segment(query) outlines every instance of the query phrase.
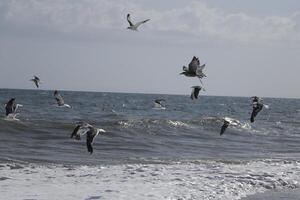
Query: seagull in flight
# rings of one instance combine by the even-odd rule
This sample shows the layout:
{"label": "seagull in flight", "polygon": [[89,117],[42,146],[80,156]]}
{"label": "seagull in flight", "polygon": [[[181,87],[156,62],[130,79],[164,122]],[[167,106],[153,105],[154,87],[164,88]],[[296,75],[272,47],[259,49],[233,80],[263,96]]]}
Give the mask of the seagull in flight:
{"label": "seagull in flight", "polygon": [[79,122],[73,131],[71,135],[71,138],[73,138],[77,140],[80,140],[81,138],[81,136],[86,135],[86,143],[88,152],[91,154],[93,153],[93,149],[92,145],[96,136],[101,132],[107,132],[103,129],[95,128],[91,125],[87,123]]}
{"label": "seagull in flight", "polygon": [[150,20],[151,19],[149,19],[142,21],[138,22],[135,24],[132,23],[131,19],[130,14],[127,14],[127,20],[129,24],[129,27],[126,28],[134,31],[138,31],[138,29],[137,29],[141,24],[145,23]]}
{"label": "seagull in flight", "polygon": [[200,92],[202,88],[205,92],[205,89],[203,87],[199,86],[193,86],[190,88],[194,88],[193,89],[191,93],[191,96],[190,96],[192,100],[197,99],[198,99],[199,92]]}
{"label": "seagull in flight", "polygon": [[165,102],[165,99],[156,99],[154,102],[155,108],[165,109],[165,108],[162,103],[163,102]]}
{"label": "seagull in flight", "polygon": [[54,93],[54,97],[57,102],[57,105],[60,107],[66,107],[71,108],[71,106],[67,104],[64,103],[64,100],[57,90],[55,90]]}
{"label": "seagull in flight", "polygon": [[203,70],[205,66],[205,64],[201,65],[200,64],[199,58],[198,58],[194,56],[191,62],[189,63],[188,68],[185,66],[183,66],[183,72],[179,74],[184,75],[188,77],[197,77],[201,80],[203,77],[207,77],[206,76],[203,72]]}
{"label": "seagull in flight", "polygon": [[262,102],[262,98],[260,98],[256,96],[255,96],[253,97],[252,98],[252,105],[253,109],[251,114],[251,118],[250,119],[251,123],[253,123],[255,118],[259,112],[263,109],[264,105]]}
{"label": "seagull in flight", "polygon": [[223,124],[221,128],[220,135],[223,135],[225,131],[230,124],[230,121],[225,119],[223,119]]}
{"label": "seagull in flight", "polygon": [[37,88],[39,88],[39,84],[43,82],[40,81],[40,78],[36,76],[34,76],[32,80],[31,78],[30,81],[34,82]]}

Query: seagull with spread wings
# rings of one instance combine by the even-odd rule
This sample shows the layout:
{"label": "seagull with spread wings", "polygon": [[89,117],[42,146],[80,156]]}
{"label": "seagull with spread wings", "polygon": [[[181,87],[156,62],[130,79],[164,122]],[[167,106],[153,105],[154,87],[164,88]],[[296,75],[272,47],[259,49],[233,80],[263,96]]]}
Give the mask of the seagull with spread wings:
{"label": "seagull with spread wings", "polygon": [[150,20],[151,19],[149,19],[142,21],[138,22],[134,24],[131,19],[130,14],[127,14],[127,20],[129,24],[129,27],[126,28],[134,31],[138,31],[138,27],[142,24],[143,24]]}
{"label": "seagull with spread wings", "polygon": [[86,135],[86,143],[88,152],[91,154],[93,153],[93,149],[92,145],[96,136],[101,132],[107,132],[104,130],[99,128],[95,128],[91,125],[87,123],[83,123],[81,122],[80,124],[79,122],[73,131],[71,135],[71,138],[73,138],[77,140],[80,140],[81,138],[81,136]]}
{"label": "seagull with spread wings", "polygon": [[183,66],[183,72],[181,73],[179,73],[188,77],[198,77],[200,80],[200,82],[203,77],[207,77],[206,76],[203,72],[203,70],[205,66],[205,64],[201,65],[200,64],[199,58],[198,58],[194,56],[191,62],[189,63],[188,68],[185,66]]}
{"label": "seagull with spread wings", "polygon": [[40,82],[41,84],[40,78],[36,76],[34,76],[32,80],[31,78],[30,81],[34,82],[34,83],[38,89],[39,87]]}
{"label": "seagull with spread wings", "polygon": [[57,90],[55,90],[54,93],[54,97],[57,102],[57,105],[60,107],[66,107],[71,108],[71,106],[67,104],[66,105],[62,96],[61,96]]}

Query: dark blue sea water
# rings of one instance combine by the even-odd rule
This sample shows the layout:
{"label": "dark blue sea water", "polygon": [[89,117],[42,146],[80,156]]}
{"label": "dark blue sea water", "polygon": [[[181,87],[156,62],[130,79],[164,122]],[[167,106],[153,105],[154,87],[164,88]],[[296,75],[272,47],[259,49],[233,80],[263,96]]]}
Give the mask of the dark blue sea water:
{"label": "dark blue sea water", "polygon": [[[12,97],[16,97],[16,102],[23,105],[19,110],[18,121],[8,121],[4,119],[4,105],[0,109],[3,116],[0,120],[0,173],[6,174],[0,184],[7,183],[15,184],[19,176],[12,177],[11,170],[17,170],[21,177],[30,169],[34,169],[44,176],[41,166],[46,166],[50,177],[56,177],[54,173],[61,173],[65,178],[64,167],[66,166],[75,171],[79,178],[83,166],[87,166],[86,173],[98,180],[97,175],[91,173],[106,167],[100,176],[106,177],[114,189],[124,187],[117,192],[105,192],[105,186],[99,186],[100,195],[94,197],[105,199],[122,199],[123,191],[125,196],[135,190],[123,186],[120,177],[124,176],[134,180],[131,184],[146,185],[141,190],[142,194],[131,199],[198,199],[203,196],[207,199],[238,199],[249,194],[271,190],[298,188],[300,170],[300,99],[286,99],[264,98],[264,102],[267,106],[258,115],[255,122],[251,124],[249,120],[251,111],[251,99],[244,97],[226,97],[202,96],[197,100],[191,100],[188,96],[170,95],[81,92],[60,91],[66,103],[71,105],[72,109],[56,107],[52,91],[32,90],[18,90],[0,89],[0,102],[4,104]],[[87,151],[84,137],[80,142],[69,139],[77,121],[83,121],[108,131],[97,137],[93,145],[94,152],[91,156]],[[223,117],[228,117],[238,120],[238,124],[229,126],[224,135],[219,135]],[[154,99],[165,99],[165,110],[154,109]],[[148,185],[152,180],[156,176],[158,188],[151,193],[153,187]],[[38,199],[47,198],[47,192],[35,194]],[[27,190],[23,183],[23,193],[30,197],[31,192]],[[84,196],[77,195],[78,199],[89,198],[90,193]],[[63,193],[64,199],[71,199],[68,193]],[[8,190],[0,191],[10,197]],[[60,181],[54,185],[64,185]],[[170,181],[165,179],[174,176]],[[165,186],[165,190],[158,190]],[[152,177],[151,173],[158,174]],[[144,176],[137,175],[143,173]]]}

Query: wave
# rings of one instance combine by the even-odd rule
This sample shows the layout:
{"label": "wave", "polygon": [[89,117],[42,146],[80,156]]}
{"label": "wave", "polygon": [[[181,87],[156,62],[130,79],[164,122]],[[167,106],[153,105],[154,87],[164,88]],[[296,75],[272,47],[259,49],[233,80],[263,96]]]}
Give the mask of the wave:
{"label": "wave", "polygon": [[[290,189],[299,188],[300,174],[300,163],[292,160],[268,160],[236,161],[229,162],[204,160],[199,160],[195,161],[173,162],[165,164],[134,164],[112,165],[89,166],[83,165],[76,166],[72,165],[44,165],[12,163],[4,163],[0,164],[0,184],[5,184],[5,187],[0,187],[1,198],[8,199],[28,198],[43,199],[117,199],[130,196],[130,199],[210,199],[237,200],[249,195],[267,191]],[[14,190],[17,184],[19,190]]]}

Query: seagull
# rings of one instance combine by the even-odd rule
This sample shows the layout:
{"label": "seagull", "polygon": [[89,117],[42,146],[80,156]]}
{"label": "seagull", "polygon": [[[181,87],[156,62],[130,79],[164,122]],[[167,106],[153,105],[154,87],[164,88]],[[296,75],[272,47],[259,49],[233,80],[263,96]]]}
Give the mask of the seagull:
{"label": "seagull", "polygon": [[64,99],[62,97],[58,92],[59,91],[55,90],[54,93],[55,100],[57,101],[57,105],[60,107],[66,107],[71,108],[71,106],[67,104],[64,103]]}
{"label": "seagull", "polygon": [[220,135],[222,135],[230,124],[230,121],[229,121],[225,119],[224,118],[224,122],[221,128]]}
{"label": "seagull", "polygon": [[33,81],[38,89],[39,87],[40,82],[41,83],[40,79],[36,76],[35,75],[33,79],[30,79],[30,81]]}
{"label": "seagull", "polygon": [[137,29],[141,24],[145,23],[151,19],[146,19],[148,20],[141,21],[135,24],[132,23],[131,19],[130,14],[127,14],[127,20],[129,24],[129,27],[126,28],[134,31],[139,31]]}
{"label": "seagull", "polygon": [[205,89],[203,87],[199,86],[191,86],[193,87],[190,87],[194,89],[192,90],[190,98],[193,100],[196,99],[198,99],[199,92],[200,92],[202,88],[205,92]]}
{"label": "seagull", "polygon": [[6,115],[7,118],[17,119],[15,118],[17,115],[16,110],[17,112],[18,107],[22,107],[24,105],[18,104],[15,103],[15,98],[11,98],[5,105]]}
{"label": "seagull", "polygon": [[198,58],[194,56],[191,62],[189,63],[188,68],[185,66],[183,66],[183,72],[181,73],[179,73],[188,77],[198,77],[200,80],[200,82],[203,77],[206,77],[206,75],[202,72],[206,64],[200,65],[200,63],[199,58]]}
{"label": "seagull", "polygon": [[92,145],[95,138],[100,132],[107,132],[103,129],[95,128],[91,125],[87,123],[79,122],[73,131],[71,135],[71,138],[73,138],[77,140],[80,140],[82,136],[86,134],[86,143],[88,152],[91,154],[93,153],[93,149]]}
{"label": "seagull", "polygon": [[164,109],[165,109],[165,108],[162,103],[162,102],[166,102],[165,101],[164,99],[156,99],[154,102],[155,108]]}
{"label": "seagull", "polygon": [[263,102],[262,104],[262,99],[256,96],[253,96],[252,99],[253,99],[252,102],[252,106],[253,108],[250,120],[252,124],[254,121],[254,119],[257,115],[262,109],[264,106]]}

